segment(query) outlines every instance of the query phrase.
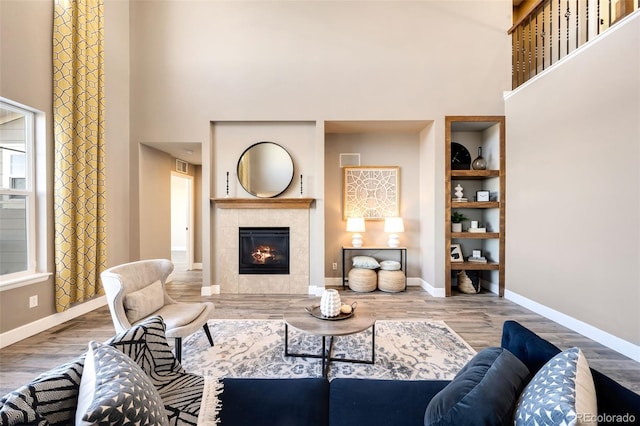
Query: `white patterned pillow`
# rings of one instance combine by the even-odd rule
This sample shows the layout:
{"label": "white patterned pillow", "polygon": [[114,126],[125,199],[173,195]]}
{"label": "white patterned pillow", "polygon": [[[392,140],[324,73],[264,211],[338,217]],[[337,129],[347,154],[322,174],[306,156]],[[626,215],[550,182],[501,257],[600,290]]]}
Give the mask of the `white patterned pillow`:
{"label": "white patterned pillow", "polygon": [[380,265],[376,259],[372,257],[368,256],[356,256],[352,258],[353,268],[370,269],[376,269],[380,267]]}
{"label": "white patterned pillow", "polygon": [[595,389],[589,366],[583,353],[579,348],[575,347],[560,353],[546,363],[536,374],[523,390],[516,407],[514,425],[519,426],[568,425],[597,425],[597,405]]}
{"label": "white patterned pillow", "polygon": [[76,416],[76,425],[113,424],[139,424],[168,425],[169,421],[161,398],[153,384],[143,371],[134,361],[114,347],[90,341],[80,386]]}

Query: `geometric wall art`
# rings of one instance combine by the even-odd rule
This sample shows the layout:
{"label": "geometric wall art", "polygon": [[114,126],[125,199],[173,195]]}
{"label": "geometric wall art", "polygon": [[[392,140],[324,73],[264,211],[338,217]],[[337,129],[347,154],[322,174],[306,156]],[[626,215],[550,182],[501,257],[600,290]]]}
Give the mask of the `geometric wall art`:
{"label": "geometric wall art", "polygon": [[389,217],[399,217],[399,166],[359,166],[357,167],[344,167],[343,208],[343,219],[350,217],[362,217],[366,219],[379,220]]}

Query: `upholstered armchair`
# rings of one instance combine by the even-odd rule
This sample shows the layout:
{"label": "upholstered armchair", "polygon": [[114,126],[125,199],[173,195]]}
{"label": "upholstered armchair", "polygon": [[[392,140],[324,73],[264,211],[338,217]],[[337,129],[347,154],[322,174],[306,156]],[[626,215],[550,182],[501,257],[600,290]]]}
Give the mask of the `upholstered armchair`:
{"label": "upholstered armchair", "polygon": [[114,326],[117,334],[152,316],[157,315],[162,317],[166,325],[166,338],[175,338],[175,356],[181,362],[182,338],[190,335],[202,327],[211,345],[214,345],[207,323],[214,308],[213,302],[197,302],[191,303],[177,302],[168,295],[165,288],[166,281],[173,269],[173,264],[168,259],[154,259],[133,262],[112,267],[102,272],[101,276]]}

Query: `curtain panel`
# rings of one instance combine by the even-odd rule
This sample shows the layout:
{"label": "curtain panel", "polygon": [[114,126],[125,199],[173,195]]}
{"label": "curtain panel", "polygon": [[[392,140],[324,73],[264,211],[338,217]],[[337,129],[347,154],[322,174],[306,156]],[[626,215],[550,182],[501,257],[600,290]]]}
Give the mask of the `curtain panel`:
{"label": "curtain panel", "polygon": [[53,31],[53,111],[55,157],[54,172],[55,292],[57,312],[62,312],[75,304],[103,294],[99,276],[106,263],[105,199],[104,102],[103,5],[103,0],[55,0]]}

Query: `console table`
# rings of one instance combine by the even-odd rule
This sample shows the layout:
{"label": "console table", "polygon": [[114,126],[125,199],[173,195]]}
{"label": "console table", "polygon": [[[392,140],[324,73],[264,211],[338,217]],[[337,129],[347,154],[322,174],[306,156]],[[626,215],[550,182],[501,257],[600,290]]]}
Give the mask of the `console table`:
{"label": "console table", "polygon": [[400,257],[399,260],[401,268],[405,275],[405,291],[407,286],[406,276],[407,248],[405,247],[382,247],[384,246],[376,247],[362,247],[342,246],[342,281],[343,289],[345,289],[348,281],[347,274],[347,268],[345,263],[346,257],[346,252],[356,251],[354,252],[363,251],[373,252],[376,251],[394,251],[398,252]]}

